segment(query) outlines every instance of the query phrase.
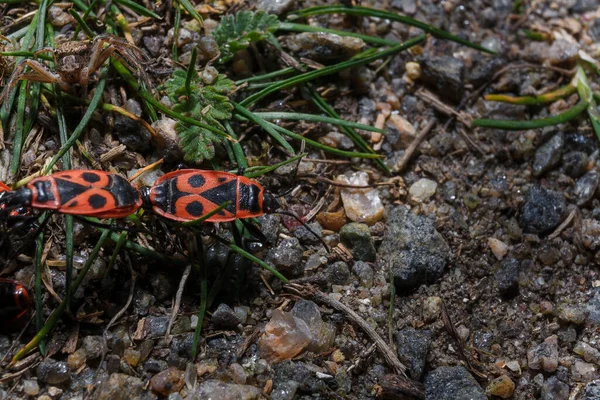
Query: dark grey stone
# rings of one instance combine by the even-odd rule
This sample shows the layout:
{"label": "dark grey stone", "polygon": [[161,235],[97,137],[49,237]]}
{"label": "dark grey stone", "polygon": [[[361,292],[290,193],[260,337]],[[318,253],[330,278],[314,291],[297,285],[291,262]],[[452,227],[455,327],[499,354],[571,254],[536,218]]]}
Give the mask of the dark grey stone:
{"label": "dark grey stone", "polygon": [[566,202],[563,194],[561,193],[546,189],[538,185],[534,185],[528,191],[525,202],[521,209],[519,221],[524,231],[531,233],[546,233],[554,229],[560,224],[562,216],[566,207]]}
{"label": "dark grey stone", "polygon": [[344,225],[340,231],[340,242],[349,249],[355,259],[361,261],[366,261],[370,262],[375,261],[376,256],[376,252],[371,234],[369,228],[366,224],[358,223],[351,223]]}
{"label": "dark grey stone", "polygon": [[450,248],[440,233],[436,231],[432,221],[422,216],[417,216],[403,206],[397,206],[390,210],[387,222],[388,226],[378,253],[379,264],[389,266],[392,271],[394,282],[400,294],[426,283],[431,283],[440,278],[451,256]]}
{"label": "dark grey stone", "polygon": [[534,176],[540,176],[549,171],[558,165],[561,159],[562,153],[565,143],[565,141],[563,133],[559,132],[536,150],[533,166],[533,172]]}
{"label": "dark grey stone", "polygon": [[425,380],[426,400],[487,400],[487,396],[474,378],[464,367],[460,366],[454,367],[445,366],[438,368],[427,374]]}
{"label": "dark grey stone", "polygon": [[421,79],[426,83],[433,87],[437,94],[455,102],[459,102],[462,98],[464,86],[463,77],[465,68],[463,61],[450,56],[434,56],[424,55],[418,59],[422,69],[422,74]]}
{"label": "dark grey stone", "polygon": [[235,329],[238,325],[241,322],[235,313],[227,304],[221,303],[214,312],[211,319],[212,324],[217,328],[230,329]]}
{"label": "dark grey stone", "polygon": [[500,265],[494,276],[494,281],[498,289],[503,296],[511,297],[517,294],[519,286],[518,287],[519,270],[520,262],[512,257],[508,257],[503,260]]}
{"label": "dark grey stone", "polygon": [[407,365],[411,378],[417,381],[419,381],[424,369],[431,340],[431,331],[418,331],[411,327],[407,327],[396,334],[396,345],[399,358]]}

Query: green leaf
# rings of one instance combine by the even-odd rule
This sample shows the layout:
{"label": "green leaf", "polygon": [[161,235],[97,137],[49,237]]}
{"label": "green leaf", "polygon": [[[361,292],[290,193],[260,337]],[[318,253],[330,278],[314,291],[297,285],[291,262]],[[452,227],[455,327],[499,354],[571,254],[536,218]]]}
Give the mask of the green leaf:
{"label": "green leaf", "polygon": [[267,14],[263,11],[253,12],[247,10],[239,12],[235,15],[224,16],[219,24],[212,34],[218,45],[221,53],[220,63],[228,62],[237,51],[247,48],[253,42],[259,41],[267,38],[269,34],[277,30],[280,23],[276,16]]}
{"label": "green leaf", "polygon": [[[231,119],[233,106],[229,100],[228,94],[235,89],[235,84],[223,75],[218,75],[211,85],[206,84],[195,74],[190,75],[184,70],[175,70],[171,78],[165,84],[165,90],[167,95],[174,104],[172,110],[202,123],[224,131],[223,121]],[[185,154],[185,161],[196,162],[213,159],[215,152],[214,145],[220,143],[225,139],[203,127],[192,125],[179,121],[176,125],[176,129],[180,136],[181,144]]]}

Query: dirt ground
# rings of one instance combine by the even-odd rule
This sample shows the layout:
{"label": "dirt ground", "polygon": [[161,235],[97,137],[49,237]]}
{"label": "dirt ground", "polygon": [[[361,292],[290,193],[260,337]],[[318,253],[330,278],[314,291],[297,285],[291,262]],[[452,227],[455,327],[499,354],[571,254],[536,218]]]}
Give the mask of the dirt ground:
{"label": "dirt ground", "polygon": [[[584,53],[596,61],[600,56],[600,8],[596,1],[576,0],[513,2],[507,0],[469,1],[398,0],[362,2],[366,6],[406,15],[498,52],[495,56],[431,35],[415,49],[313,82],[315,87],[343,119],[385,129],[384,137],[360,130],[362,137],[383,156],[392,173],[387,175],[372,161],[331,156],[309,146],[298,168],[289,164],[257,179],[273,193],[286,193],[280,200],[286,209],[310,220],[308,226],[319,238],[287,216],[271,214],[259,218],[265,241],[248,243],[248,250],[291,280],[289,285],[215,241],[214,234],[231,239],[231,226],[206,224],[203,235],[146,214],[141,218],[149,234],[131,233],[130,240],[166,256],[153,260],[128,247],[110,264],[115,244],[106,242],[73,300],[72,306],[45,341],[45,358],[36,347],[15,365],[7,366],[13,355],[36,335],[35,323],[0,336],[0,398],[73,399],[260,399],[486,399],[600,399],[600,277],[600,192],[599,141],[585,112],[568,122],[542,128],[513,131],[472,127],[471,119],[534,120],[566,112],[580,101],[576,93],[542,105],[516,105],[483,100],[486,93],[536,97],[569,84]],[[123,144],[118,156],[102,159],[99,169],[74,150],[74,168],[115,170],[127,175],[167,155],[163,173],[175,169],[183,162],[180,154],[148,146],[148,133],[129,117],[98,111],[81,140],[96,159]],[[281,54],[326,65],[349,58],[353,44],[312,43],[294,33],[281,30],[275,33],[284,53],[265,43],[255,44],[231,63],[217,67],[234,81],[284,63]],[[136,24],[132,39],[154,62],[146,70],[158,89],[173,69],[185,64],[171,63],[173,10],[170,3],[139,2],[164,16],[164,20]],[[65,291],[64,216],[55,213],[43,230],[46,261],[42,286],[44,319],[56,308]],[[11,133],[5,133],[6,149],[1,151],[3,179],[16,181],[35,172],[60,149],[55,115],[44,104],[32,129],[45,130],[23,154],[18,177],[7,174],[12,148]],[[335,14],[304,19],[310,25],[363,33],[401,42],[418,37],[422,30],[388,20]],[[238,121],[234,125],[247,158],[256,165],[275,164],[289,156],[260,129]],[[291,121],[282,124],[317,141],[343,150],[360,151],[340,129],[321,123]],[[320,113],[303,89],[287,89],[271,95],[252,111],[290,111]],[[33,286],[35,244],[30,239],[5,266],[2,275]],[[147,119],[141,104],[116,75],[110,75],[105,100]],[[101,234],[96,227],[75,221],[75,268],[80,271]],[[195,6],[212,25],[222,13],[248,8],[247,2],[219,1]],[[208,306],[195,360],[192,356],[192,344],[200,310],[203,277],[208,285]],[[5,27],[35,8],[3,4],[0,8]],[[190,34],[188,47],[180,46],[180,55],[189,53],[202,36],[192,30],[189,16],[183,13],[183,35]],[[291,2],[288,10],[263,1],[249,8],[272,6],[281,13],[325,3],[313,1]],[[226,150],[217,146],[215,161],[200,166],[229,168]],[[49,19],[66,18],[67,3],[51,8]],[[598,91],[598,76],[586,65],[591,91]],[[70,126],[80,121],[80,108],[67,111]],[[189,264],[191,254],[203,259],[203,267]],[[156,173],[137,182],[143,186],[160,175]],[[55,31],[73,32],[68,23]]]}

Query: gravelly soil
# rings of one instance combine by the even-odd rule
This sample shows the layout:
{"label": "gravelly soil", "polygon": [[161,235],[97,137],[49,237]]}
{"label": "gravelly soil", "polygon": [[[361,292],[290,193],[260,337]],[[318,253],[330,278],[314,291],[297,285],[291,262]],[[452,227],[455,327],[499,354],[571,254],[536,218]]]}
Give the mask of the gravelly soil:
{"label": "gravelly soil", "polygon": [[[304,229],[285,217],[270,215],[260,218],[267,243],[252,250],[300,286],[288,287],[218,245],[211,245],[206,256],[211,286],[221,271],[230,268],[230,276],[211,305],[202,334],[200,355],[191,361],[191,345],[199,306],[200,278],[192,272],[170,335],[165,335],[183,267],[152,262],[132,252],[122,255],[113,269],[106,271],[112,248],[106,246],[85,285],[75,296],[75,319],[65,317],[48,340],[46,360],[36,353],[1,377],[0,398],[95,398],[205,398],[335,398],[368,399],[378,397],[444,399],[483,399],[488,398],[539,399],[600,398],[598,380],[600,304],[600,251],[599,145],[588,119],[581,117],[559,126],[512,132],[468,127],[469,116],[513,120],[536,119],[563,112],[578,101],[577,94],[544,106],[525,107],[483,101],[483,94],[537,95],[567,84],[574,74],[578,47],[594,57],[600,53],[600,9],[594,0],[538,1],[514,15],[510,1],[435,2],[399,0],[376,6],[408,15],[498,51],[493,57],[444,40],[429,38],[418,53],[405,53],[320,83],[336,93],[327,99],[345,119],[384,126],[388,133],[381,143],[369,136],[396,174],[385,177],[373,164],[359,161],[337,165],[304,160],[295,184],[292,168],[282,168],[260,181],[267,187],[283,192],[293,184],[300,187],[286,198],[287,208],[303,216],[324,197],[327,211],[339,211],[339,190],[317,177],[334,179],[347,171],[367,171],[369,183],[391,183],[376,188],[385,209],[385,218],[366,226],[349,224],[339,232],[324,222],[309,225],[335,250],[330,254]],[[403,41],[421,32],[394,22],[340,17],[317,17],[309,22]],[[163,238],[150,238],[149,245],[166,254],[183,254],[191,240],[187,230],[147,222]],[[280,319],[289,333],[275,347],[291,342],[293,360],[278,362],[265,349],[265,323]],[[170,45],[159,49],[169,27],[162,26],[150,32],[136,34],[139,46],[150,53],[169,55]],[[135,146],[144,140],[128,137],[128,155],[113,166],[137,168],[139,159],[155,160],[154,150]],[[395,396],[389,390],[390,374],[400,374],[389,354],[405,364],[414,390]],[[77,224],[75,256],[84,261],[93,247],[94,228]],[[0,354],[11,355],[35,333],[31,326],[21,334],[0,335]],[[7,273],[25,282],[31,282],[33,249],[29,247]],[[63,218],[56,215],[46,230],[54,242],[47,259],[61,260]],[[329,142],[341,148],[353,145],[321,126],[305,125],[315,138],[329,134]],[[56,293],[64,293],[64,272],[51,265],[47,277]],[[249,155],[260,156],[262,134],[250,131],[244,147]],[[400,166],[409,145],[431,123],[425,137],[406,165]],[[116,146],[131,120],[115,121],[110,144]],[[524,28],[547,33],[554,38],[536,42],[523,35]],[[132,301],[122,317],[103,334],[109,320],[128,302],[134,281]],[[358,319],[387,342],[387,348],[377,347]],[[413,80],[407,77],[408,62],[417,62],[423,72]],[[44,158],[56,150],[55,138],[45,138]],[[306,290],[308,283],[329,295],[330,302]],[[46,313],[57,307],[54,295],[45,294]],[[439,106],[465,112],[452,120]],[[309,149],[308,159],[324,159],[324,154]],[[395,284],[390,316],[390,277]],[[271,149],[272,163],[285,156]],[[228,226],[220,226],[219,235],[228,236]],[[437,106],[432,105],[428,92],[438,97]],[[283,94],[272,105],[284,107]],[[94,128],[103,134],[99,118]],[[357,313],[355,318],[338,301]],[[81,160],[77,168],[90,168]]]}

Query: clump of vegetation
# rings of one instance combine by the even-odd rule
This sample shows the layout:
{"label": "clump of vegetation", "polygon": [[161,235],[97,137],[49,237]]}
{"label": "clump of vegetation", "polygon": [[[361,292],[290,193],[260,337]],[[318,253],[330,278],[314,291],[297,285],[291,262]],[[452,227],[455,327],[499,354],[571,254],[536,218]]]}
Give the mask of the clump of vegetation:
{"label": "clump of vegetation", "polygon": [[[223,122],[231,119],[233,107],[228,97],[235,87],[234,82],[210,66],[207,71],[210,78],[202,80],[194,70],[190,73],[180,69],[174,71],[171,77],[165,84],[165,92],[173,104],[172,110],[211,126],[224,130]],[[215,154],[214,144],[223,142],[224,138],[203,127],[190,125],[178,120],[176,128],[180,136],[180,142],[185,154],[185,161],[195,162],[212,159]]]}

